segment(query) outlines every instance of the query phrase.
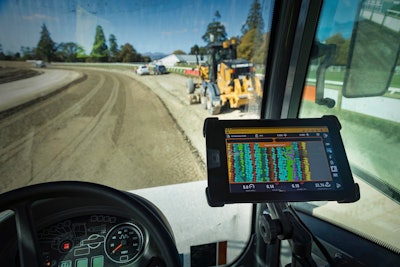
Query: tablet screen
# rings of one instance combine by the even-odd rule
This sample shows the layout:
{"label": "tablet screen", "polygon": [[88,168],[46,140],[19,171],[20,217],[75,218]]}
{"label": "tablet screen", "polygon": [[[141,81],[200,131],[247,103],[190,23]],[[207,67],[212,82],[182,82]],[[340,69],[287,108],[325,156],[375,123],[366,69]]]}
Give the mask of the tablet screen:
{"label": "tablet screen", "polygon": [[205,121],[204,132],[206,139],[208,186],[206,190],[207,200],[211,206],[218,206],[231,203],[252,203],[278,201],[325,201],[354,202],[359,198],[358,186],[354,183],[351,171],[340,134],[340,124],[335,116],[326,116],[321,118],[307,119],[261,120],[220,120],[216,118],[210,118]]}
{"label": "tablet screen", "polygon": [[229,188],[231,193],[256,192],[287,191],[318,190],[337,190],[341,188],[341,180],[328,128],[324,126],[314,126],[310,127],[283,127],[225,128],[225,138]]}

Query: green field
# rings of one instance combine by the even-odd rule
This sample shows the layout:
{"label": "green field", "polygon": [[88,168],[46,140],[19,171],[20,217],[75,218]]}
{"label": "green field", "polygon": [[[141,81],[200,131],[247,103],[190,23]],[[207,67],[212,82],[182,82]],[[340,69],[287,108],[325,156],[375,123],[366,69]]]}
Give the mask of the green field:
{"label": "green field", "polygon": [[324,106],[320,106],[308,101],[303,101],[300,113],[300,117],[320,117],[321,115],[330,114],[338,117],[342,126],[341,134],[346,148],[347,155],[351,164],[363,170],[384,183],[389,185],[400,192],[399,184],[397,178],[400,171],[400,166],[397,162],[398,156],[398,148],[400,141],[400,137],[398,134],[400,131],[400,124],[398,123],[350,111],[344,110],[330,109]]}
{"label": "green field", "polygon": [[[344,80],[345,72],[343,71],[332,71],[328,69],[325,75],[325,79],[331,81],[342,81]],[[400,88],[400,73],[396,73],[392,76],[392,80],[390,86],[391,87]],[[316,71],[309,71],[307,77],[308,78],[312,79],[316,79]]]}

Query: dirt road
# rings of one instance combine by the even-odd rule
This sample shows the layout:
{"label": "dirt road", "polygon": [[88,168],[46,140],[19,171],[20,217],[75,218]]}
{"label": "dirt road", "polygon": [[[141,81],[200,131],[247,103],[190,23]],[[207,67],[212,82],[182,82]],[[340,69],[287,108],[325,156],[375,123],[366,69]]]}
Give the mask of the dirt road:
{"label": "dirt road", "polygon": [[[181,126],[176,122],[181,118],[174,118],[164,102],[151,89],[139,82],[147,78],[146,85],[152,85],[157,91],[157,82],[164,84],[164,76],[160,76],[160,81],[148,77],[135,77],[131,74],[87,69],[78,69],[85,77],[82,81],[67,88],[60,93],[26,108],[0,121],[0,193],[5,191],[25,185],[54,180],[77,180],[97,182],[126,190],[205,179],[204,165]],[[194,131],[201,137],[202,120],[194,122],[187,124],[193,126],[189,131]],[[180,99],[170,98],[172,105]],[[181,116],[188,114],[186,110],[180,110]],[[180,105],[175,105],[175,109],[179,109]]]}
{"label": "dirt road", "polygon": [[[139,81],[147,86],[161,98],[179,126],[187,137],[193,147],[195,147],[203,161],[206,162],[205,140],[202,134],[204,120],[211,115],[198,104],[190,105],[189,97],[187,93],[187,84],[188,77],[175,74],[171,74],[159,76],[136,76],[132,74],[129,74]],[[258,106],[255,104],[248,109],[222,109],[221,114],[213,115],[213,117],[217,117],[221,119],[242,119],[259,118]]]}

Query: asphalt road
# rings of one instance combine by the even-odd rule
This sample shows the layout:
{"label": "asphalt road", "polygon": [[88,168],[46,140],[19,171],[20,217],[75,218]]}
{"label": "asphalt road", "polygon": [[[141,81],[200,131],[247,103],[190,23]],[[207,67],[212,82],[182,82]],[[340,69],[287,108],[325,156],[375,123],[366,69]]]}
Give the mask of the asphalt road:
{"label": "asphalt road", "polygon": [[205,179],[205,170],[203,162],[165,105],[155,93],[128,74],[88,69],[76,69],[84,78],[53,96],[42,100],[0,120],[0,192],[39,182],[58,180],[76,180],[96,182],[122,189],[129,190]]}

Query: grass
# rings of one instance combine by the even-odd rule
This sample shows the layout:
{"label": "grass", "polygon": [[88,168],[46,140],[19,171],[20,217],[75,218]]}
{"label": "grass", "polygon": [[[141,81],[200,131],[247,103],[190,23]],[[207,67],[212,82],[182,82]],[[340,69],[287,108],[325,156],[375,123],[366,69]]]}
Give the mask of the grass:
{"label": "grass", "polygon": [[[328,69],[325,74],[325,80],[330,81],[344,82],[345,71],[333,71],[329,69]],[[398,88],[400,88],[400,73],[394,73],[390,84],[389,87]],[[309,70],[308,74],[307,75],[307,79],[316,79],[316,71],[314,70]],[[400,93],[396,93],[392,94],[389,92],[384,95],[388,97],[399,98],[400,100]],[[338,90],[342,88],[342,86],[336,85],[329,85],[330,90],[331,89],[338,89]],[[307,82],[307,84],[311,85],[315,85],[315,82]]]}
{"label": "grass", "polygon": [[[333,71],[327,70],[325,74],[325,78],[326,80],[337,81],[343,81],[344,79],[344,74],[346,73],[337,71]],[[307,78],[316,79],[316,71],[309,71]]]}
{"label": "grass", "polygon": [[400,88],[400,73],[395,73],[392,78],[391,84],[390,85],[391,87]]}
{"label": "grass", "polygon": [[335,108],[331,109],[323,106],[318,106],[314,103],[309,101],[303,101],[302,105],[302,109],[309,110],[313,109],[318,111],[319,114],[329,114],[334,115],[348,122],[353,124],[366,125],[372,129],[379,129],[379,130],[385,138],[395,138],[396,142],[400,142],[400,135],[397,133],[400,133],[400,124],[397,122],[387,120],[363,114],[356,112],[345,110],[343,109],[339,110]]}
{"label": "grass", "polygon": [[345,144],[349,159],[351,163],[378,178],[400,191],[397,179],[399,168],[397,162],[398,145],[400,142],[400,137],[398,134],[400,131],[400,123],[346,110],[330,109],[328,107],[316,105],[315,103],[308,101],[303,101],[300,113],[300,117],[319,117],[324,114],[334,115],[338,117],[342,126],[341,135]]}

